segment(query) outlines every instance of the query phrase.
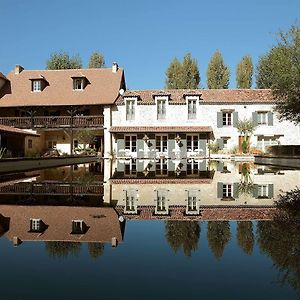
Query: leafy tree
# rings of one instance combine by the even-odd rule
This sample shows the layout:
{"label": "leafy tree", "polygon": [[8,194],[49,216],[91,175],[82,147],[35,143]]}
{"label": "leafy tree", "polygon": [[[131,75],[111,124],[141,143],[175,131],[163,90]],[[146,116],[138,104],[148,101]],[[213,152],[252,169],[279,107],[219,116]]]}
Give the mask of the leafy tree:
{"label": "leafy tree", "polygon": [[49,241],[45,242],[45,248],[51,258],[65,258],[69,256],[69,255],[74,256],[78,256],[80,252],[81,247],[81,243],[79,242],[74,242],[56,241]]}
{"label": "leafy tree", "polygon": [[253,225],[251,221],[244,221],[240,222],[237,222],[237,239],[239,247],[248,255],[251,255],[253,251],[254,243]]}
{"label": "leafy tree", "polygon": [[97,135],[97,131],[93,130],[90,130],[86,129],[84,130],[80,130],[75,133],[75,136],[78,140],[78,142],[83,144],[84,145],[84,149],[86,149],[86,147],[88,144],[92,144],[96,135]]}
{"label": "leafy tree", "polygon": [[198,222],[192,221],[165,221],[166,238],[169,244],[175,253],[181,248],[183,249],[185,255],[190,257],[192,252],[197,250],[197,247],[200,234],[200,227]]}
{"label": "leafy tree", "polygon": [[208,222],[207,233],[207,238],[209,246],[211,250],[215,257],[219,260],[222,256],[227,243],[229,242],[231,237],[230,230],[230,225],[228,221],[210,221]]}
{"label": "leafy tree", "polygon": [[183,60],[182,67],[182,84],[183,84],[182,88],[185,89],[197,89],[199,85],[200,80],[200,76],[198,66],[197,60],[192,58],[191,54],[187,53],[184,58]]}
{"label": "leafy tree", "polygon": [[293,122],[296,124],[300,124],[300,26],[293,26],[286,32],[279,32],[279,37],[277,45],[273,46],[271,50],[264,56],[260,60],[257,69],[257,86],[260,88],[271,88],[273,95],[277,101],[276,110],[278,111],[280,120],[288,120]]}
{"label": "leafy tree", "polygon": [[237,66],[236,72],[236,76],[237,88],[246,89],[250,89],[252,85],[253,66],[252,59],[250,55],[247,55],[243,57],[241,61]]}
{"label": "leafy tree", "polygon": [[68,53],[64,52],[55,52],[50,55],[50,59],[47,62],[47,67],[45,67],[49,70],[69,69],[81,69],[82,67],[82,63],[81,58],[77,55],[70,57]]}
{"label": "leafy tree", "polygon": [[88,243],[88,249],[89,253],[92,258],[96,259],[101,256],[103,255],[104,251],[104,244],[102,243],[95,242],[92,242]]}
{"label": "leafy tree", "polygon": [[166,89],[197,89],[199,85],[200,79],[200,75],[196,59],[193,59],[190,53],[187,53],[184,58],[182,63],[175,57],[169,66],[166,72]]}
{"label": "leafy tree", "polygon": [[213,55],[208,65],[207,74],[207,85],[209,89],[227,89],[229,85],[229,79],[230,73],[229,68],[224,62],[221,52],[218,49]]}
{"label": "leafy tree", "polygon": [[93,52],[91,56],[89,62],[89,68],[103,68],[105,66],[105,62],[104,57],[101,53],[97,52]]}

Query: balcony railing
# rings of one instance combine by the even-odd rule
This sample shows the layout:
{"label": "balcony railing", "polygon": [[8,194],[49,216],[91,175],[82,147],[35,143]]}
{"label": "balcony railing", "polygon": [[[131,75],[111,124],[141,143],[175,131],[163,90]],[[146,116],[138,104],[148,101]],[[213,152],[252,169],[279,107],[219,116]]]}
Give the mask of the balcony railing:
{"label": "balcony railing", "polygon": [[34,117],[0,117],[0,125],[4,125],[9,126],[26,129],[35,128],[72,128],[70,127],[77,128],[99,128],[103,127],[104,121],[104,116],[73,116],[75,117],[67,116],[36,116]]}

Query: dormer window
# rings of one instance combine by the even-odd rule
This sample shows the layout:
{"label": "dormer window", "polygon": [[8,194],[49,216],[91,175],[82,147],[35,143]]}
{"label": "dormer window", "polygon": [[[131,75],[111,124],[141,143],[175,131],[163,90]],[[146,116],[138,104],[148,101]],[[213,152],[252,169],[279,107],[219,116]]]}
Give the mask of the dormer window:
{"label": "dormer window", "polygon": [[42,84],[41,80],[32,80],[32,92],[41,92],[42,90]]}
{"label": "dormer window", "polygon": [[73,89],[76,90],[83,90],[84,88],[84,78],[74,78],[73,81]]}
{"label": "dormer window", "polygon": [[130,97],[126,98],[125,97],[126,114],[126,120],[134,120],[135,118],[135,107],[137,99],[136,97]]}
{"label": "dormer window", "polygon": [[37,218],[33,218],[31,219],[30,220],[30,228],[29,232],[36,232],[40,233],[44,232],[47,228],[49,226],[45,225],[45,224],[41,219]]}
{"label": "dormer window", "polygon": [[187,102],[188,108],[188,119],[196,119],[197,117],[197,101],[199,101],[199,96],[185,96]]}
{"label": "dormer window", "polygon": [[155,96],[156,103],[157,107],[157,118],[158,120],[162,120],[166,119],[166,111],[168,99],[170,97],[166,96]]}
{"label": "dormer window", "polygon": [[72,230],[71,234],[85,234],[87,231],[89,227],[87,226],[83,220],[72,220]]}

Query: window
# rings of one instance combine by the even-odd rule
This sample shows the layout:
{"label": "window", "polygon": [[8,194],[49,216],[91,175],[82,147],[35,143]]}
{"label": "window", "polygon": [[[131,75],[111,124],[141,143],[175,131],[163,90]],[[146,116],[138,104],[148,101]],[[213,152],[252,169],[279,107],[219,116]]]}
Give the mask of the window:
{"label": "window", "polygon": [[80,234],[84,233],[84,222],[81,220],[72,220],[72,234]]}
{"label": "window", "polygon": [[167,175],[168,173],[168,168],[167,159],[160,159],[156,161],[156,175]]}
{"label": "window", "polygon": [[125,138],[125,150],[128,150],[130,152],[135,152],[138,150],[136,149],[137,143],[137,137],[134,135],[126,135]]}
{"label": "window", "polygon": [[233,191],[232,184],[223,184],[223,198],[232,198],[233,196]]}
{"label": "window", "polygon": [[79,144],[78,140],[74,140],[73,143],[73,145],[75,149],[78,148]]}
{"label": "window", "polygon": [[82,78],[75,78],[77,79],[73,79],[73,89],[76,90],[83,90],[84,86],[84,79]]}
{"label": "window", "polygon": [[134,159],[130,159],[132,160],[126,161],[125,166],[124,174],[127,175],[136,175],[136,160]]}
{"label": "window", "polygon": [[222,137],[223,141],[223,149],[228,149],[228,142],[230,138],[228,137]]}
{"label": "window", "polygon": [[168,141],[167,135],[156,135],[156,150],[160,153],[165,153],[169,150],[166,149],[168,148],[167,145],[167,139]]}
{"label": "window", "polygon": [[42,227],[41,225],[42,225],[41,219],[30,219],[30,231],[38,232],[41,231]]}
{"label": "window", "polygon": [[194,191],[188,191],[187,212],[196,212],[197,210],[197,199],[196,192]]}
{"label": "window", "polygon": [[188,135],[187,138],[187,151],[198,151],[198,142],[199,138],[198,135]]}
{"label": "window", "polygon": [[222,118],[223,126],[232,126],[233,122],[232,124],[232,112],[222,112]]}
{"label": "window", "polygon": [[57,142],[55,141],[48,141],[48,149],[56,149]]}
{"label": "window", "polygon": [[137,213],[137,190],[128,190],[126,191],[125,192],[125,203],[124,212],[127,213]]}
{"label": "window", "polygon": [[197,175],[199,172],[199,162],[194,160],[195,159],[192,159],[187,161],[187,175]]}
{"label": "window", "polygon": [[166,100],[164,99],[160,99],[158,100],[157,101],[157,119],[165,119],[166,117]]}
{"label": "window", "polygon": [[126,100],[126,120],[134,120],[135,118],[135,100]]}
{"label": "window", "polygon": [[258,185],[258,197],[261,198],[268,198],[268,185]]}
{"label": "window", "polygon": [[197,105],[197,101],[193,99],[194,100],[190,99],[188,101],[188,119],[196,119]]}
{"label": "window", "polygon": [[41,92],[42,88],[41,80],[32,80],[32,91],[35,92]]}
{"label": "window", "polygon": [[165,190],[157,190],[156,193],[156,206],[155,213],[158,214],[168,214],[167,196],[167,191]]}
{"label": "window", "polygon": [[28,139],[28,149],[32,149],[33,143],[32,139]]}
{"label": "window", "polygon": [[267,112],[257,112],[257,121],[258,125],[267,125],[268,122],[266,121],[268,120],[267,116]]}

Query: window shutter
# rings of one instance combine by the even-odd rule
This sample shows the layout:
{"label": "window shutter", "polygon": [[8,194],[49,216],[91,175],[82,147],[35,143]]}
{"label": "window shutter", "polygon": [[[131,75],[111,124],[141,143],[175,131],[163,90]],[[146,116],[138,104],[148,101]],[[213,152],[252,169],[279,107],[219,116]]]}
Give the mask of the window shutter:
{"label": "window shutter", "polygon": [[252,112],[252,121],[255,127],[256,126],[258,125],[258,119],[257,112]]}
{"label": "window shutter", "polygon": [[223,196],[223,182],[218,182],[217,185],[217,198],[222,198]]}
{"label": "window shutter", "polygon": [[268,114],[268,124],[269,126],[273,126],[273,113],[272,112],[268,112],[267,116]]}
{"label": "window shutter", "polygon": [[201,149],[204,151],[201,151],[201,155],[206,156],[206,140],[200,139],[199,142],[199,149]]}
{"label": "window shutter", "polygon": [[238,119],[238,112],[233,112],[233,127],[237,127]]}
{"label": "window shutter", "polygon": [[223,139],[221,138],[219,139],[217,139],[217,143],[219,147],[219,150],[222,150],[224,146],[223,141]]}
{"label": "window shutter", "polygon": [[[124,136],[123,138],[119,138],[117,141],[117,148],[118,156],[120,156],[121,157],[125,155],[125,152],[122,150],[125,150],[125,145]],[[121,150],[123,151],[120,151]]]}
{"label": "window shutter", "polygon": [[268,184],[268,198],[273,198],[274,196],[274,184]]}
{"label": "window shutter", "polygon": [[224,168],[224,162],[220,161],[218,161],[217,167],[217,171],[222,172]]}
{"label": "window shutter", "polygon": [[257,199],[258,197],[258,185],[256,184],[254,184],[253,191],[253,197]]}
{"label": "window shutter", "polygon": [[217,112],[217,127],[219,128],[223,127],[223,117],[222,112]]}
{"label": "window shutter", "polygon": [[238,198],[239,194],[239,188],[238,190],[239,185],[240,184],[236,182],[234,183],[233,184],[233,198]]}

